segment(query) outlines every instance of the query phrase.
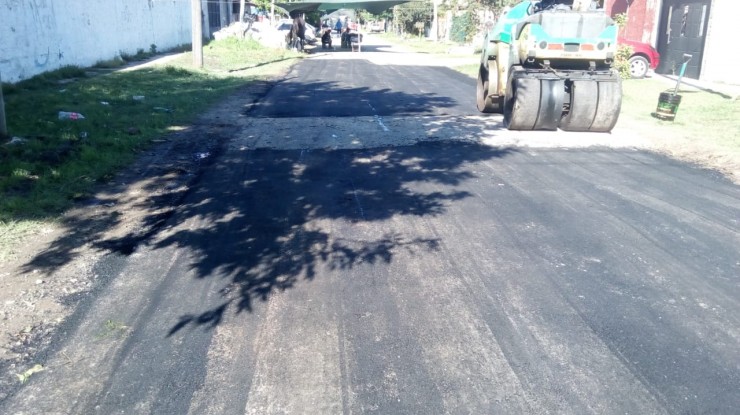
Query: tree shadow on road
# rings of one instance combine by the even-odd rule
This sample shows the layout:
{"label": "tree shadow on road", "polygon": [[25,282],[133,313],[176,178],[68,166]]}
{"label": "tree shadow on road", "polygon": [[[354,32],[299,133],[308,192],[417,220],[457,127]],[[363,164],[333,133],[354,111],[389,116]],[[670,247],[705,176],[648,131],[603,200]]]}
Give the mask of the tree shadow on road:
{"label": "tree shadow on road", "polygon": [[461,143],[455,144],[432,144],[386,149],[326,151],[290,151],[260,150],[243,153],[245,157],[225,158],[204,175],[203,183],[178,210],[177,218],[195,218],[210,225],[193,229],[185,225],[169,231],[167,237],[156,242],[153,248],[160,249],[175,245],[190,251],[195,259],[190,266],[198,278],[224,278],[230,283],[223,293],[224,303],[203,312],[184,315],[172,329],[170,335],[190,324],[216,326],[226,310],[233,307],[236,312],[252,311],[254,300],[266,300],[272,292],[292,288],[301,280],[311,281],[327,270],[348,270],[359,264],[390,263],[401,249],[413,254],[437,250],[439,241],[391,231],[378,236],[361,234],[356,238],[347,238],[347,234],[355,234],[353,227],[363,223],[388,221],[397,216],[432,216],[442,214],[449,204],[471,196],[461,184],[475,176],[464,167],[467,162],[504,156],[508,151]]}
{"label": "tree shadow on road", "polygon": [[[432,252],[438,248],[439,240],[404,234],[398,230],[364,233],[356,230],[358,225],[385,222],[404,216],[433,216],[443,214],[451,204],[472,196],[465,188],[465,182],[477,177],[471,164],[505,156],[514,150],[490,147],[473,142],[488,128],[480,121],[458,122],[455,131],[463,141],[429,142],[409,146],[351,150],[236,150],[226,145],[242,132],[239,127],[221,120],[200,126],[179,139],[209,142],[210,157],[194,166],[191,159],[186,172],[173,180],[170,174],[154,176],[162,170],[147,170],[139,178],[142,190],[151,196],[131,208],[144,213],[140,226],[112,236],[103,228],[121,225],[120,217],[88,218],[92,223],[78,229],[79,221],[70,220],[67,234],[52,245],[49,252],[30,260],[28,268],[58,267],[75,259],[79,240],[86,237],[99,250],[126,257],[144,245],[155,252],[181,248],[189,253],[191,273],[198,279],[218,279],[224,282],[220,294],[224,298],[217,306],[183,314],[169,332],[169,336],[188,326],[215,327],[227,311],[252,312],[255,301],[265,300],[276,291],[287,290],[302,281],[311,281],[332,270],[348,270],[361,264],[391,263],[400,252],[415,254]],[[177,172],[177,162],[162,167],[167,172]],[[429,120],[429,129],[439,128],[439,120]],[[127,188],[122,184],[117,194],[125,198]],[[424,97],[416,96],[418,102],[424,103]],[[105,200],[118,203],[113,196]]]}

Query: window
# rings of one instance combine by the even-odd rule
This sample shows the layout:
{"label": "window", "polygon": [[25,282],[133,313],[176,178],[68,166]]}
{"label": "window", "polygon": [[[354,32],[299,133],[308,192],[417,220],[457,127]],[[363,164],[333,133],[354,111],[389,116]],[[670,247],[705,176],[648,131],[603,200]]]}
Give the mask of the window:
{"label": "window", "polygon": [[681,38],[686,36],[686,30],[689,12],[689,6],[687,5],[685,6],[684,7],[684,13],[682,17],[680,34]]}

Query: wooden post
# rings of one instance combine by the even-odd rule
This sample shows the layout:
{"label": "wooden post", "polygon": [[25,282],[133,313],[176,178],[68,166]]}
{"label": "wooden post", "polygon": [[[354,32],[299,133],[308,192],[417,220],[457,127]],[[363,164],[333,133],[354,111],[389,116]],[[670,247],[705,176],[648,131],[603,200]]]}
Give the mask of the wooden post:
{"label": "wooden post", "polygon": [[240,9],[238,21],[241,22],[245,21],[244,20],[245,8],[245,2],[246,0],[241,0],[240,3]]}
{"label": "wooden post", "polygon": [[5,114],[5,110],[3,94],[2,87],[2,78],[0,72],[0,137],[7,137],[8,133]]}
{"label": "wooden post", "polygon": [[201,0],[191,0],[192,28],[192,43],[193,65],[198,68],[203,68],[203,48],[202,25],[202,15]]}

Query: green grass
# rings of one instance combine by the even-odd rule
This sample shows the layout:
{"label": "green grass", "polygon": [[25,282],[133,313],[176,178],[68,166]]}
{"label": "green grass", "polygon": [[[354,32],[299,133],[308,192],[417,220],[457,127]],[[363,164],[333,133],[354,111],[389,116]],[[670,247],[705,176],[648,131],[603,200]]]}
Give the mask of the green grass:
{"label": "green grass", "polygon": [[[263,48],[254,41],[229,39],[204,46],[204,69],[192,68],[192,56],[188,53],[168,62],[166,66],[153,66],[131,71],[117,71],[95,76],[83,68],[67,67],[14,84],[2,84],[9,135],[24,138],[21,144],[8,144],[7,138],[0,143],[0,260],[5,259],[15,243],[25,236],[39,232],[44,223],[54,221],[75,201],[89,196],[95,185],[109,180],[116,171],[130,163],[158,137],[178,126],[186,125],[211,104],[240,87],[291,63],[300,55],[289,51]],[[86,119],[74,120],[58,120],[59,110],[82,113]],[[135,100],[133,96],[144,96],[143,100]],[[99,67],[112,66],[108,63]]]}
{"label": "green grass", "polygon": [[[246,76],[252,79],[272,74],[278,69],[293,64],[295,60],[305,57],[305,54],[285,49],[275,49],[262,47],[257,41],[229,38],[219,41],[211,42],[204,46],[204,66],[209,75],[217,77],[242,77]],[[170,60],[167,64],[180,68],[189,68],[193,60],[192,52],[185,52]]]}
{"label": "green grass", "polygon": [[449,55],[448,53],[455,50],[459,45],[453,42],[446,42],[442,40],[437,41],[433,41],[408,34],[404,37],[402,37],[392,33],[385,33],[378,35],[383,39],[388,42],[393,44],[400,45],[414,52],[419,53]]}
{"label": "green grass", "polygon": [[111,320],[107,320],[103,325],[102,329],[96,336],[97,339],[100,340],[111,338],[119,339],[125,336],[129,330],[130,327],[119,321]]}
{"label": "green grass", "polygon": [[474,63],[458,66],[454,68],[452,69],[454,69],[473,78],[477,79],[479,67],[480,67],[480,62],[478,61]]}
{"label": "green grass", "polygon": [[658,79],[644,79],[640,80],[627,80],[623,82],[623,97],[621,117],[640,124],[643,130],[651,130],[657,135],[681,138],[691,141],[701,141],[719,149],[736,154],[740,154],[740,101],[715,93],[684,86],[680,87],[681,102],[674,121],[662,121],[652,116],[656,109],[660,92],[673,91],[675,84]]}

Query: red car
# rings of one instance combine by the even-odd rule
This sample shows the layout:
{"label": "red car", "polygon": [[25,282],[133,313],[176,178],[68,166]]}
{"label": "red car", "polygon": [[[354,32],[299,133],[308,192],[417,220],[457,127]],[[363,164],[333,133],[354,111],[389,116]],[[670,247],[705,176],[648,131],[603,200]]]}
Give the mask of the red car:
{"label": "red car", "polygon": [[632,41],[619,37],[617,42],[621,45],[627,45],[632,47],[633,52],[629,59],[631,78],[641,78],[645,77],[649,69],[653,70],[660,64],[660,54],[650,45],[642,42]]}

